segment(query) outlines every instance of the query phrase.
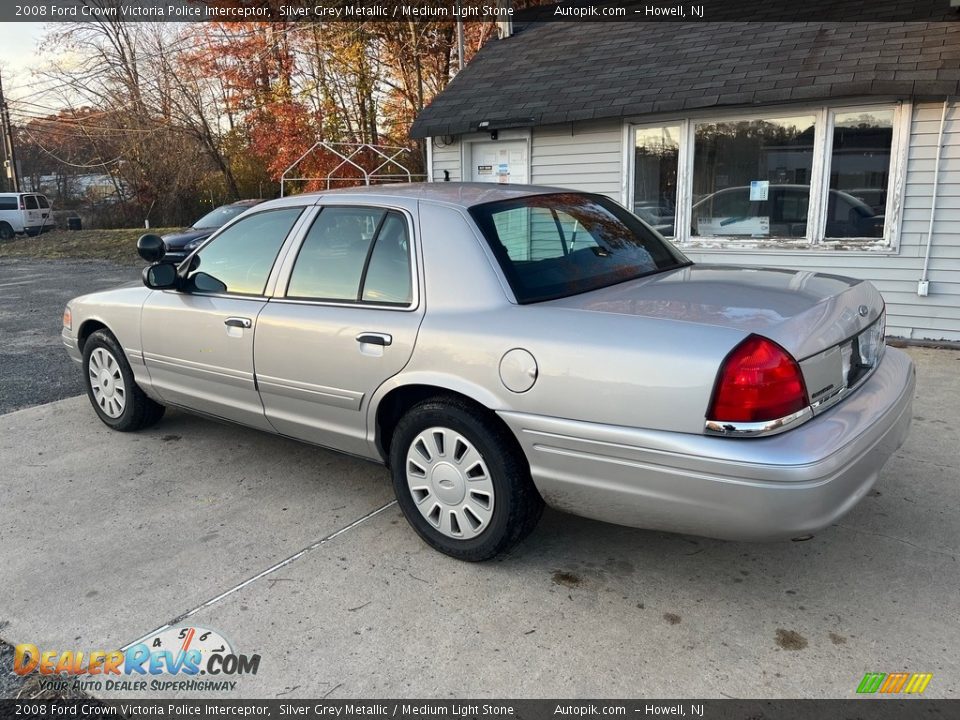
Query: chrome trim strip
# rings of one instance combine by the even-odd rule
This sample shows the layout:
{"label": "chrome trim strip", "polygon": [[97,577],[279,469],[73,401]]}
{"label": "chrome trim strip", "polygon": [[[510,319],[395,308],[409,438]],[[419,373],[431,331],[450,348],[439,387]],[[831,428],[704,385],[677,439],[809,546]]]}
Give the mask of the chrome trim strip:
{"label": "chrome trim strip", "polygon": [[814,414],[813,409],[809,406],[792,414],[774,420],[758,422],[723,422],[706,419],[705,428],[705,434],[733,437],[748,437],[760,435],[770,436],[783,432],[812,418]]}
{"label": "chrome trim strip", "polygon": [[297,299],[278,297],[274,297],[267,300],[272,304],[285,304],[330,307],[346,307],[360,309],[372,309],[399,312],[411,312],[419,309],[419,305],[404,305],[380,304],[369,302],[343,302]]}

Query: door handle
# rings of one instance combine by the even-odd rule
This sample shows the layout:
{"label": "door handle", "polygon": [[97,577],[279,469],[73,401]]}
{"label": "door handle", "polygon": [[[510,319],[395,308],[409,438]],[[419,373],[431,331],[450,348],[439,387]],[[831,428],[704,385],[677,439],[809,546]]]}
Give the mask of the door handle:
{"label": "door handle", "polygon": [[392,335],[385,333],[366,332],[359,334],[356,338],[357,342],[382,346],[388,346],[392,344]]}
{"label": "door handle", "polygon": [[252,321],[250,318],[234,317],[230,317],[223,321],[227,327],[232,327],[248,329],[252,327]]}

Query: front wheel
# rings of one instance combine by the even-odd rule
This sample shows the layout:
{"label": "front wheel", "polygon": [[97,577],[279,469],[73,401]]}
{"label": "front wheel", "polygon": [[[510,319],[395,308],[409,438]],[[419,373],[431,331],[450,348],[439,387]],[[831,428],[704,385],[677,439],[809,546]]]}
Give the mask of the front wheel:
{"label": "front wheel", "polygon": [[112,334],[104,329],[92,333],[84,345],[83,360],[85,384],[90,401],[99,418],[112,429],[125,432],[139,430],[153,425],[164,415],[165,407],[147,397],[135,382],[133,373],[122,349]]}
{"label": "front wheel", "polygon": [[510,432],[484,410],[453,398],[428,400],[415,406],[401,419],[391,440],[390,463],[394,487],[400,507],[408,521],[425,542],[441,552],[461,560],[482,561],[507,551],[530,533],[536,525],[543,511],[543,502],[533,483],[523,454]]}

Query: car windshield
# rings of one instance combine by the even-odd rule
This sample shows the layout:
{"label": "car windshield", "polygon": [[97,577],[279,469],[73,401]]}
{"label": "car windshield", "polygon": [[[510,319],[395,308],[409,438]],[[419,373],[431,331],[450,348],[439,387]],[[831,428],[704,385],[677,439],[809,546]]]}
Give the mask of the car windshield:
{"label": "car windshield", "polygon": [[215,209],[195,222],[192,227],[197,229],[204,228],[219,228],[249,208],[246,206],[238,206],[229,205],[219,207]]}
{"label": "car windshield", "polygon": [[654,273],[691,264],[689,260],[635,217],[612,201],[602,196],[573,193],[558,193],[531,196],[479,205],[469,210],[496,256],[519,303],[537,302],[586,292]]}

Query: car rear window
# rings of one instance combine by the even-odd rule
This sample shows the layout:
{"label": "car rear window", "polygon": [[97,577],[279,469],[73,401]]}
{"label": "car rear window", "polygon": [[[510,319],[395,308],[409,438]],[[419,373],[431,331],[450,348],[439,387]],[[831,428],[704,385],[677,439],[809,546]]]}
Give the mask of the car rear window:
{"label": "car rear window", "polygon": [[606,197],[579,193],[555,193],[530,196],[473,206],[470,212],[498,260],[519,303],[530,303],[574,295],[691,263],[682,254],[640,222],[637,218]]}

